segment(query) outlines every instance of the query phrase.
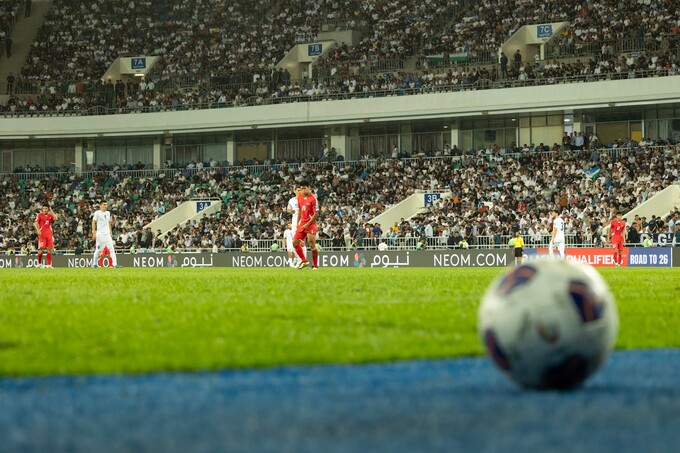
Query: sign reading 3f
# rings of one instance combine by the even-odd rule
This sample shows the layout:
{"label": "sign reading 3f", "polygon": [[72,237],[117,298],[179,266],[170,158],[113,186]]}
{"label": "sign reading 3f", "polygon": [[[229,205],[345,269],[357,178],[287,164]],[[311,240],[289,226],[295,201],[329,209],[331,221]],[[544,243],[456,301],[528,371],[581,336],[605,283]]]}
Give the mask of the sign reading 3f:
{"label": "sign reading 3f", "polygon": [[134,70],[141,70],[146,69],[147,65],[145,57],[134,57],[130,59],[131,61],[131,69]]}

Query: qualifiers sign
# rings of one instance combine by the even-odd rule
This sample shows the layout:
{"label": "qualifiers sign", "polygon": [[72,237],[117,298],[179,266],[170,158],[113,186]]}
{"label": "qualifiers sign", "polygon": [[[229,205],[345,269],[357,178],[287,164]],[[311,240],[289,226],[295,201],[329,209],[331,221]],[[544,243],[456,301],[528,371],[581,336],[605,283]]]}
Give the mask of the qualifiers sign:
{"label": "qualifiers sign", "polygon": [[[584,264],[588,264],[595,267],[615,267],[614,252],[614,248],[565,248],[566,259]],[[528,261],[545,259],[549,259],[549,250],[546,248],[539,248],[535,249],[525,249],[525,253]],[[622,252],[623,256],[623,266],[628,266],[628,260],[629,248],[624,248]],[[559,257],[559,253],[555,250],[553,254]]]}
{"label": "qualifiers sign", "polygon": [[[623,266],[636,267],[669,267],[673,266],[673,249],[669,248],[645,248],[635,247],[635,248],[623,248]],[[614,267],[614,248],[567,248],[565,251],[566,255],[566,259],[575,261],[597,267]],[[548,259],[549,255],[547,248],[540,248],[536,249],[526,249],[525,252],[529,261],[535,260]],[[554,252],[556,256],[559,256],[558,252]]]}

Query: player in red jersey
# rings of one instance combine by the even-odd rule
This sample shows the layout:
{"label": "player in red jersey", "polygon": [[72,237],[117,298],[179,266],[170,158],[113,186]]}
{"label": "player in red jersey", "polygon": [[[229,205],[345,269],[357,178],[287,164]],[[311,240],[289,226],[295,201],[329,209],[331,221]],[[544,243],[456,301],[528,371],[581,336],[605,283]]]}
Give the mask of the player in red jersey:
{"label": "player in red jersey", "polygon": [[[39,267],[43,267],[52,268],[52,255],[54,246],[52,224],[56,221],[58,217],[52,210],[49,205],[44,204],[40,213],[38,213],[34,226],[38,234],[38,263]],[[43,265],[42,261],[43,251],[47,249],[46,258],[46,265]]]}
{"label": "player in red jersey", "polygon": [[614,260],[617,267],[621,266],[623,258],[622,253],[624,245],[624,237],[627,226],[625,220],[622,220],[622,214],[618,211],[615,219],[611,221],[608,236],[607,242],[610,243],[615,250],[614,255]]}
{"label": "player in red jersey", "polygon": [[312,253],[312,269],[318,269],[318,261],[319,253],[316,247],[316,237],[318,230],[318,226],[316,220],[319,214],[319,207],[316,198],[311,192],[309,183],[306,181],[302,181],[299,186],[301,191],[298,196],[299,214],[298,223],[293,241],[294,248],[301,261],[297,268],[302,269],[308,266],[308,262],[301,246],[301,241],[306,240]]}

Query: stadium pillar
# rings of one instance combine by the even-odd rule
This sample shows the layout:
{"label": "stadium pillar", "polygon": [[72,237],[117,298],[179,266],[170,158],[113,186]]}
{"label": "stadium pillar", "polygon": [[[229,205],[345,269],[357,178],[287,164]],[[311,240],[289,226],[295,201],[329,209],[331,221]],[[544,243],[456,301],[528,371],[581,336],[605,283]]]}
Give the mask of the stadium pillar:
{"label": "stadium pillar", "polygon": [[345,156],[344,156],[346,160],[355,160],[359,158],[360,154],[359,143],[360,145],[360,135],[358,127],[349,127],[349,133],[348,138],[346,143],[347,147],[345,151]]}
{"label": "stadium pillar", "polygon": [[163,168],[162,153],[162,148],[160,140],[154,140],[153,147],[152,155],[153,163],[153,168],[158,169]]}
{"label": "stadium pillar", "polygon": [[347,136],[347,126],[333,126],[331,129],[330,141],[330,145],[331,149],[335,147],[336,155],[341,155],[347,160],[347,153],[348,149],[347,144],[348,143]]}
{"label": "stadium pillar", "polygon": [[231,164],[233,164],[235,159],[235,147],[234,136],[233,134],[229,134],[226,139],[226,149],[227,155],[226,160]]}
{"label": "stadium pillar", "polygon": [[580,116],[577,120],[577,115],[574,115],[573,130],[574,133],[584,131],[583,126],[580,120],[581,119]]}
{"label": "stadium pillar", "polygon": [[459,130],[458,121],[452,121],[448,126],[450,133],[448,136],[448,143],[452,150],[456,146],[460,146]]}
{"label": "stadium pillar", "polygon": [[83,169],[83,147],[82,143],[76,143],[75,146],[75,157],[74,162],[75,170],[76,174],[81,174]]}
{"label": "stadium pillar", "polygon": [[[410,123],[404,123],[406,124],[401,124],[400,129],[398,148],[401,153],[406,152],[410,154],[413,152],[412,147],[412,127]],[[429,149],[424,151],[430,151]]]}

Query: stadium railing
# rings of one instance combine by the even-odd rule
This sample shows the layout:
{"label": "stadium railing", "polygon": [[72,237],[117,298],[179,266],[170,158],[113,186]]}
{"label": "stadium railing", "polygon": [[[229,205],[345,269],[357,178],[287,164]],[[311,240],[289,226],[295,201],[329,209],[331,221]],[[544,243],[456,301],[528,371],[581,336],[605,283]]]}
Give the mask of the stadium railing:
{"label": "stadium railing", "polygon": [[623,53],[638,51],[642,51],[655,52],[661,50],[661,42],[654,39],[644,38],[629,37],[623,39],[592,42],[579,42],[569,44],[558,38],[550,41],[546,43],[545,54],[547,58],[580,57],[584,56],[593,57],[599,57],[603,54],[602,49],[604,45],[606,49],[606,55],[619,55]]}
{"label": "stadium railing", "polygon": [[347,30],[365,30],[367,27],[367,20],[363,19],[347,18],[343,18],[339,19],[324,19],[321,21],[320,30],[322,32],[344,31]]}
{"label": "stadium railing", "polygon": [[[84,116],[141,113],[149,113],[165,111],[180,111],[267,105],[300,102],[311,102],[335,100],[360,99],[465,91],[473,91],[483,89],[497,89],[600,81],[674,76],[680,75],[680,68],[660,68],[655,70],[620,72],[569,76],[539,77],[523,81],[513,80],[494,81],[489,79],[479,79],[473,83],[450,85],[423,84],[415,88],[405,87],[405,82],[401,82],[393,89],[366,91],[359,91],[352,93],[329,93],[292,95],[260,97],[254,95],[244,101],[220,103],[216,101],[192,104],[187,104],[180,102],[176,105],[141,106],[133,108],[122,107],[108,108],[100,104],[88,105],[75,109],[53,110],[32,110],[23,108],[11,110],[12,107],[5,106],[0,114],[5,117],[49,117]],[[99,98],[89,102],[101,102],[100,91],[92,93]]]}
{"label": "stadium railing", "polygon": [[[358,160],[293,162],[273,162],[268,164],[246,165],[237,165],[199,168],[175,168],[132,170],[92,170],[81,171],[76,174],[84,179],[91,179],[102,176],[109,176],[113,174],[123,177],[145,177],[156,178],[161,176],[171,178],[179,174],[189,177],[197,173],[214,171],[227,172],[237,169],[245,169],[250,174],[261,174],[266,171],[273,172],[283,170],[296,171],[301,167],[326,167],[330,165],[338,167],[364,167],[375,168],[382,162],[391,161],[386,152],[384,156],[367,158]],[[655,145],[653,146],[641,146],[592,148],[586,152],[591,156],[601,157],[603,154],[616,158],[626,153],[661,152],[680,152],[678,145]],[[467,159],[475,161],[481,158],[487,159],[491,156],[486,153],[481,157],[476,149],[473,155],[465,151],[463,156],[420,156],[406,157],[398,159],[406,165],[418,161],[436,162],[441,161],[449,161],[453,163]],[[75,172],[53,171],[55,172],[8,172],[0,173],[0,178],[34,179],[71,177]],[[581,152],[577,150],[567,151],[528,152],[533,157],[539,156],[541,160],[548,161],[556,157],[571,155]],[[495,160],[518,159],[524,153],[507,151],[493,155]],[[596,164],[599,160],[592,160],[589,156],[588,160]]]}
{"label": "stadium railing", "polygon": [[[509,243],[513,236],[509,235],[504,235],[497,237],[485,235],[476,237],[474,241],[468,242],[466,246],[456,245],[447,245],[446,238],[440,237],[430,238],[424,242],[423,247],[419,246],[420,239],[416,237],[391,237],[379,238],[376,242],[375,238],[364,239],[360,245],[355,240],[347,246],[343,237],[342,241],[343,245],[338,247],[332,246],[332,239],[319,239],[317,242],[320,246],[322,252],[327,251],[338,252],[359,250],[364,251],[370,250],[377,251],[379,242],[387,243],[387,251],[449,250],[460,250],[464,249],[477,250],[497,250],[513,248]],[[286,249],[282,245],[281,240],[259,239],[245,239],[242,244],[247,245],[247,252],[257,252],[286,253]],[[601,248],[606,246],[601,240],[590,239],[578,240],[574,232],[565,234],[565,245],[569,248]],[[175,253],[246,253],[237,247],[229,249],[220,246],[217,252],[213,252],[213,248],[197,247],[176,247]],[[551,235],[543,235],[536,241],[529,240],[527,235],[522,235],[526,240],[524,249],[548,249]],[[133,254],[167,254],[167,245],[156,249],[149,249],[137,248]],[[117,244],[116,249],[117,253],[130,253],[130,247]],[[55,250],[55,254],[72,255],[76,252],[71,249]],[[625,247],[642,247],[641,243],[626,243]],[[84,249],[82,254],[92,254],[95,249]],[[278,245],[277,252],[272,252],[272,244]],[[21,252],[17,255],[26,255]],[[34,255],[35,251],[29,253]]]}
{"label": "stadium railing", "polygon": [[[340,61],[331,60],[327,61],[322,64],[315,66],[324,76],[323,77],[327,76],[331,68],[346,65],[351,68],[353,66],[359,66],[359,74],[368,74],[378,72],[384,72],[399,71],[404,69],[406,62],[402,59],[391,59],[369,60],[338,60]],[[333,77],[328,77],[327,80],[333,80]]]}

